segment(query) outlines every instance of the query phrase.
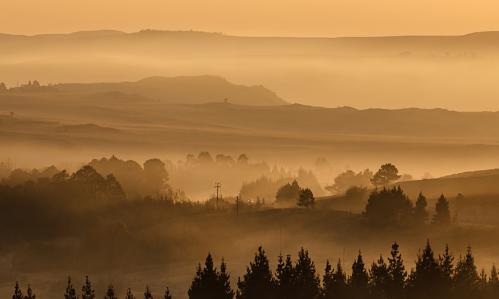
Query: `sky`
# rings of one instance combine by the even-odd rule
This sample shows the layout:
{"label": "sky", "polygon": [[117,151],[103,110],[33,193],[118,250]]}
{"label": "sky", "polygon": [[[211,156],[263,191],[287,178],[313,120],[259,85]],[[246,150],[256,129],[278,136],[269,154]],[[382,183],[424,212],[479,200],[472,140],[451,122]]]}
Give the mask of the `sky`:
{"label": "sky", "polygon": [[462,34],[479,31],[499,30],[499,2],[495,0],[294,0],[49,0],[7,0],[2,3],[0,11],[0,32],[18,34],[58,33],[102,29],[112,29],[130,32],[146,29],[171,30],[196,30],[239,35],[264,36],[366,36],[389,35],[433,35]]}

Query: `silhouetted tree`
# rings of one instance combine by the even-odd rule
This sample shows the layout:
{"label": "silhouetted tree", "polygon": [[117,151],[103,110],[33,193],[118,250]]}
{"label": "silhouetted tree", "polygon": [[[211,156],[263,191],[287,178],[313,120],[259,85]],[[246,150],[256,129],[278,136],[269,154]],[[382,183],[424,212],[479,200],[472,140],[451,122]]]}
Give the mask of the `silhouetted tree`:
{"label": "silhouetted tree", "polygon": [[27,293],[24,297],[24,299],[36,299],[36,295],[33,293],[32,289],[28,283],[27,292]]}
{"label": "silhouetted tree", "polygon": [[499,278],[497,270],[495,265],[493,265],[491,269],[490,277],[489,277],[487,289],[485,298],[497,298],[499,295]]}
{"label": "silhouetted tree", "polygon": [[0,92],[4,92],[7,91],[7,88],[4,82],[0,82]]}
{"label": "silhouetted tree", "polygon": [[12,299],[22,299],[24,298],[21,290],[19,286],[18,282],[16,282],[13,295],[12,294]]}
{"label": "silhouetted tree", "polygon": [[290,255],[286,256],[285,262],[281,254],[279,257],[276,273],[276,297],[282,299],[288,299],[295,298],[295,287],[294,283],[295,277],[295,270]]}
{"label": "silhouetted tree", "polygon": [[145,193],[151,195],[158,195],[163,193],[167,187],[168,175],[164,162],[158,159],[150,159],[145,161],[143,166],[144,170],[144,180],[145,178],[144,187],[146,188]]}
{"label": "silhouetted tree", "polygon": [[353,263],[352,268],[352,273],[349,281],[350,297],[351,298],[363,299],[369,297],[368,280],[368,276],[362,256],[360,251],[357,258]]}
{"label": "silhouetted tree", "polygon": [[451,218],[450,216],[449,203],[448,201],[443,194],[442,194],[439,198],[436,204],[435,209],[435,213],[433,221],[435,224],[446,225],[450,223]]}
{"label": "silhouetted tree", "polygon": [[243,153],[244,154],[240,154],[237,160],[238,163],[241,164],[248,164],[249,159],[247,155]]}
{"label": "silhouetted tree", "polygon": [[431,248],[429,241],[427,243],[422,253],[418,254],[418,258],[416,262],[416,267],[414,272],[412,272],[409,281],[409,285],[410,289],[409,294],[414,298],[438,298],[443,295],[440,290],[442,277],[438,263]]}
{"label": "silhouetted tree", "polygon": [[371,297],[374,299],[382,299],[387,298],[387,291],[389,287],[390,283],[390,274],[388,269],[388,265],[385,262],[381,255],[377,261],[373,263],[369,272],[369,284],[371,291]]}
{"label": "silhouetted tree", "polygon": [[377,226],[397,226],[410,223],[411,218],[413,214],[412,202],[402,190],[400,187],[395,187],[391,189],[384,189],[378,192],[377,190],[373,191],[369,197],[364,214],[369,224]]}
{"label": "silhouetted tree", "polygon": [[391,253],[390,252],[391,257],[388,258],[389,263],[388,270],[390,277],[389,285],[387,289],[387,298],[392,299],[396,299],[405,298],[405,289],[407,273],[405,269],[404,262],[400,253],[398,244],[394,243],[392,246]]}
{"label": "silhouetted tree", "polygon": [[300,196],[301,189],[296,180],[295,180],[291,183],[292,184],[288,183],[279,188],[276,194],[276,202],[279,203],[293,203],[293,204],[297,202]]}
{"label": "silhouetted tree", "polygon": [[81,298],[84,299],[94,299],[95,297],[95,291],[92,287],[91,283],[87,275],[83,286],[82,287],[82,294]]}
{"label": "silhouetted tree", "polygon": [[345,193],[349,189],[353,187],[364,188],[368,188],[372,186],[371,181],[373,174],[369,169],[366,169],[357,173],[351,170],[348,170],[338,175],[334,180],[334,184],[331,186],[326,186],[326,190],[330,191],[332,193],[338,194]]}
{"label": "silhouetted tree", "polygon": [[467,252],[464,258],[460,258],[456,266],[454,278],[455,290],[455,294],[454,294],[456,298],[476,298],[478,290],[478,286],[479,278],[474,260],[474,258],[472,254],[471,247],[468,247]]}
{"label": "silhouetted tree", "polygon": [[210,163],[214,161],[210,153],[208,152],[200,152],[198,155],[197,160],[202,163]]}
{"label": "silhouetted tree", "polygon": [[117,299],[116,295],[115,294],[114,287],[111,285],[109,285],[105,295],[104,298],[105,299]]}
{"label": "silhouetted tree", "polygon": [[309,188],[305,188],[300,191],[300,193],[297,204],[298,206],[307,207],[313,207],[315,203],[315,199],[313,194],[311,190]]}
{"label": "silhouetted tree", "polygon": [[192,283],[188,293],[190,299],[233,299],[234,293],[230,287],[229,276],[226,272],[226,266],[224,262],[222,262],[220,272],[218,272],[214,266],[211,254],[208,254],[206,259],[204,268],[202,270],[201,265],[198,265],[197,273]]}
{"label": "silhouetted tree", "polygon": [[375,187],[385,186],[385,187],[392,182],[400,178],[400,175],[398,174],[398,170],[396,166],[390,163],[389,163],[382,165],[379,170],[375,173],[371,180],[371,182]]}
{"label": "silhouetted tree", "polygon": [[172,297],[170,293],[169,288],[167,287],[164,294],[163,299],[172,299]]}
{"label": "silhouetted tree", "polygon": [[247,269],[243,279],[238,281],[238,290],[236,298],[241,299],[257,299],[274,298],[274,279],[269,266],[269,262],[264,250],[260,247],[255,255],[254,260]]}
{"label": "silhouetted tree", "polygon": [[453,282],[454,268],[453,261],[454,263],[454,258],[450,252],[447,244],[442,255],[439,256],[439,266],[441,277],[441,281],[440,281],[442,292],[446,294],[450,294],[452,290]]}
{"label": "silhouetted tree", "polygon": [[414,212],[415,220],[417,224],[422,224],[426,223],[428,217],[428,213],[426,209],[427,205],[426,197],[421,193],[419,193],[418,197],[415,204]]}
{"label": "silhouetted tree", "polygon": [[128,287],[127,292],[125,296],[125,299],[135,299],[135,297],[132,292],[130,288],[129,289]]}
{"label": "silhouetted tree", "polygon": [[68,280],[66,290],[64,296],[65,299],[77,299],[77,296],[76,291],[73,286],[71,281],[71,277],[68,276]]}
{"label": "silhouetted tree", "polygon": [[307,251],[302,248],[301,249],[298,254],[298,259],[295,266],[294,270],[295,294],[294,298],[300,299],[304,299],[317,298],[320,294],[320,280],[316,272],[315,266],[309,255],[308,251]]}
{"label": "silhouetted tree", "polygon": [[149,286],[146,286],[146,288],[144,294],[144,299],[153,299],[153,296],[150,290]]}

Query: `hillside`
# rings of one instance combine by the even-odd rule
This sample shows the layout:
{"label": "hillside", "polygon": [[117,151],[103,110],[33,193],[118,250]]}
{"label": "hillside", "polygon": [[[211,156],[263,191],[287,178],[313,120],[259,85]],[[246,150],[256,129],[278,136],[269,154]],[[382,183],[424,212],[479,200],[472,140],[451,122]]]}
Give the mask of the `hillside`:
{"label": "hillside", "polygon": [[[113,31],[95,31],[66,34],[52,34],[29,36],[0,34],[0,68],[4,71],[1,80],[12,86],[24,81],[37,79],[44,83],[136,81],[154,75],[170,77],[175,76],[196,76],[200,74],[215,74],[231,81],[257,86],[263,85],[291,102],[330,107],[347,105],[360,108],[379,107],[401,108],[408,107],[434,108],[439,107],[455,110],[482,110],[497,111],[499,107],[496,103],[499,92],[495,77],[498,66],[499,32],[482,32],[459,36],[410,36],[321,38],[261,37],[231,36],[217,33],[146,30],[132,33]],[[213,97],[220,98],[220,93],[213,93]]]}

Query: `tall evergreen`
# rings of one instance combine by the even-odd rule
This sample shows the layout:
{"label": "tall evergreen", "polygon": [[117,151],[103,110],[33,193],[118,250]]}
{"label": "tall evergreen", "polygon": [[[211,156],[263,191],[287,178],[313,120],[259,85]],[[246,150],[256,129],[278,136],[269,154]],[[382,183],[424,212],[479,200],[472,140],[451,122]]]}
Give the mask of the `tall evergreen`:
{"label": "tall evergreen", "polygon": [[415,271],[411,273],[410,280],[410,290],[409,292],[413,298],[439,298],[443,295],[440,290],[441,285],[440,281],[442,277],[439,265],[434,256],[433,250],[432,250],[429,242],[428,240],[422,253],[418,255]]}
{"label": "tall evergreen", "polygon": [[442,255],[439,256],[439,265],[441,277],[440,284],[441,282],[441,288],[442,292],[449,294],[452,290],[453,285],[454,267],[454,258],[450,252],[447,244]]}
{"label": "tall evergreen", "polygon": [[129,289],[128,287],[127,292],[125,296],[125,299],[135,299],[135,297],[132,292],[130,288]]}
{"label": "tall evergreen", "polygon": [[344,299],[349,298],[348,289],[348,283],[346,274],[343,270],[343,268],[340,260],[339,259],[335,270],[332,271],[331,280],[330,285],[328,289],[328,293],[331,294],[331,298],[338,299]]}
{"label": "tall evergreen", "polygon": [[234,292],[231,287],[230,282],[230,276],[227,270],[226,264],[223,258],[221,264],[220,268],[220,272],[218,275],[218,285],[220,290],[219,297],[217,298],[224,299],[230,299],[234,298]]}
{"label": "tall evergreen", "polygon": [[65,299],[77,299],[77,296],[76,291],[73,286],[71,281],[71,277],[69,276],[68,275],[68,280],[66,290],[64,296]]}
{"label": "tall evergreen", "polygon": [[499,278],[497,270],[495,265],[493,265],[491,271],[490,276],[488,282],[487,290],[485,296],[485,298],[498,298],[499,296]]}
{"label": "tall evergreen", "polygon": [[13,295],[12,294],[12,299],[22,299],[24,298],[18,282],[16,282]]}
{"label": "tall evergreen", "polygon": [[255,255],[254,260],[247,269],[243,279],[238,281],[238,290],[236,298],[241,299],[257,299],[274,298],[274,279],[270,268],[268,259],[262,247],[259,247],[257,252]]}
{"label": "tall evergreen", "polygon": [[329,260],[327,260],[322,281],[322,298],[325,299],[333,299],[334,297],[334,293],[332,292],[333,274],[333,270]]}
{"label": "tall evergreen", "polygon": [[456,292],[455,295],[456,298],[476,298],[478,290],[479,277],[472,253],[471,248],[472,247],[468,247],[467,252],[464,258],[461,257],[457,264],[454,277],[455,287]]}
{"label": "tall evergreen", "polygon": [[91,283],[87,275],[83,286],[82,287],[82,294],[81,298],[84,299],[94,299],[95,297],[95,291],[92,287]]}
{"label": "tall evergreen", "polygon": [[416,223],[420,225],[426,223],[428,217],[428,213],[426,209],[427,205],[427,201],[425,196],[421,193],[420,192],[416,201],[414,211],[414,215]]}
{"label": "tall evergreen", "polygon": [[286,256],[285,262],[281,254],[279,257],[276,273],[276,297],[282,299],[286,299],[295,298],[294,282],[295,278],[295,270],[290,255]]}
{"label": "tall evergreen", "polygon": [[387,291],[389,286],[390,280],[390,276],[388,266],[381,255],[377,261],[373,263],[369,272],[369,284],[371,291],[371,295],[373,299],[382,299],[387,298]]}
{"label": "tall evergreen", "polygon": [[445,198],[446,197],[442,194],[439,198],[436,204],[435,209],[435,213],[433,221],[436,224],[441,225],[445,225],[450,224],[451,219],[450,214],[449,205],[449,201]]}
{"label": "tall evergreen", "polygon": [[195,278],[193,280],[188,293],[190,299],[231,299],[234,297],[234,293],[230,287],[229,276],[226,270],[226,265],[223,261],[219,272],[215,267],[210,253],[206,259],[204,268],[202,269],[200,264],[198,267]]}
{"label": "tall evergreen", "polygon": [[369,297],[368,286],[368,276],[362,256],[360,251],[357,258],[353,263],[352,268],[352,274],[349,281],[350,294],[350,298],[357,299],[363,299]]}
{"label": "tall evergreen", "polygon": [[294,276],[295,288],[295,294],[294,298],[301,299],[306,299],[317,298],[320,294],[320,280],[316,272],[314,263],[309,256],[308,251],[301,248],[298,254],[298,259],[295,266],[294,270],[295,278]]}
{"label": "tall evergreen", "polygon": [[27,293],[24,297],[24,299],[36,299],[36,295],[33,293],[32,289],[29,284],[27,288]]}
{"label": "tall evergreen", "polygon": [[170,291],[168,287],[167,287],[164,294],[163,299],[172,299],[172,294],[171,296]]}
{"label": "tall evergreen", "polygon": [[149,286],[146,286],[146,288],[144,294],[144,299],[153,299],[153,296],[150,290]]}
{"label": "tall evergreen", "polygon": [[114,287],[111,285],[109,285],[105,295],[104,298],[105,299],[117,299],[116,295],[115,294]]}
{"label": "tall evergreen", "polygon": [[389,263],[388,268],[390,279],[389,284],[387,290],[387,299],[398,299],[405,298],[405,288],[407,275],[401,253],[399,252],[399,244],[395,243],[392,245],[391,254],[390,252],[391,257],[388,258]]}

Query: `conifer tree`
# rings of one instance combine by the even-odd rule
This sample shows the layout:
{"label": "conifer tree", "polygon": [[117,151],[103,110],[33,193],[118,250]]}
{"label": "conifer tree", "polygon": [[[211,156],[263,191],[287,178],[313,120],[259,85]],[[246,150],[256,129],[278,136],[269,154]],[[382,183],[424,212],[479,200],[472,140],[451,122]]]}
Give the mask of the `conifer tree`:
{"label": "conifer tree", "polygon": [[125,298],[126,299],[135,299],[135,297],[132,292],[130,288],[128,288],[127,291]]}
{"label": "conifer tree", "polygon": [[27,292],[27,293],[24,297],[24,299],[36,299],[36,295],[33,293],[32,289],[28,283]]}
{"label": "conifer tree", "polygon": [[82,287],[82,299],[94,299],[95,297],[95,292],[87,275],[86,278],[85,283]]}
{"label": "conifer tree", "polygon": [[388,258],[389,263],[388,270],[390,277],[389,285],[387,291],[387,298],[392,299],[398,299],[405,298],[405,289],[407,273],[405,269],[404,263],[401,254],[399,250],[399,246],[397,243],[393,243],[391,251],[391,257]]}
{"label": "conifer tree", "polygon": [[422,253],[418,255],[415,271],[411,273],[410,282],[410,291],[411,297],[418,298],[438,298],[443,295],[439,289],[441,286],[440,281],[442,277],[439,265],[434,256],[433,250],[432,250],[429,242],[428,240]]}
{"label": "conifer tree", "polygon": [[144,294],[144,299],[153,299],[153,296],[150,290],[149,286],[146,286],[146,288]]}
{"label": "conifer tree", "polygon": [[168,286],[165,291],[163,299],[172,299],[172,297],[170,293]]}
{"label": "conifer tree", "polygon": [[478,289],[479,278],[474,260],[474,258],[472,254],[471,247],[468,247],[467,252],[464,258],[460,258],[458,262],[456,267],[454,279],[455,285],[455,294],[454,294],[456,298],[476,298]]}
{"label": "conifer tree", "polygon": [[117,299],[116,295],[115,294],[114,287],[111,285],[109,285],[105,295],[104,299]]}
{"label": "conifer tree", "polygon": [[295,288],[295,294],[294,298],[300,299],[304,299],[317,298],[320,294],[320,280],[316,272],[314,263],[309,256],[308,251],[301,248],[298,254],[298,259],[296,263],[294,271],[295,277],[294,276]]}
{"label": "conifer tree", "polygon": [[440,284],[441,282],[441,288],[442,292],[446,294],[450,294],[452,290],[453,283],[454,269],[454,258],[450,252],[447,244],[443,254],[439,256],[439,265],[441,277]]}
{"label": "conifer tree", "polygon": [[295,294],[294,284],[295,274],[295,270],[290,255],[286,256],[285,262],[281,254],[279,257],[276,273],[276,290],[277,298],[283,299],[294,298]]}
{"label": "conifer tree", "polygon": [[235,296],[230,286],[229,275],[226,270],[226,264],[222,261],[220,272],[215,268],[211,254],[208,254],[206,259],[204,268],[202,269],[200,264],[198,267],[195,278],[193,280],[188,293],[190,299],[231,299]]}
{"label": "conifer tree", "polygon": [[[349,298],[348,289],[348,284],[346,275],[341,264],[341,262],[339,259],[335,270],[329,270],[330,274],[329,273],[330,278],[324,281],[324,287],[323,294],[329,296],[324,298],[345,299]],[[326,268],[328,267],[326,264]],[[325,278],[326,279],[326,275]]]}
{"label": "conifer tree", "polygon": [[425,223],[428,217],[428,212],[426,211],[427,203],[426,197],[421,193],[419,193],[418,197],[415,204],[414,212],[414,216],[417,224],[421,225]]}
{"label": "conifer tree", "polygon": [[333,270],[329,260],[327,260],[322,281],[322,298],[325,299],[333,299],[334,297],[334,293],[332,292],[333,274]]}
{"label": "conifer tree", "polygon": [[273,298],[274,286],[274,279],[270,268],[268,259],[262,247],[259,247],[257,252],[255,255],[254,260],[247,269],[243,279],[238,281],[238,290],[236,298],[241,299],[258,299]]}
{"label": "conifer tree", "polygon": [[494,266],[493,264],[488,282],[488,284],[486,298],[497,298],[499,295],[499,278],[497,270],[495,264]]}
{"label": "conifer tree", "polygon": [[64,296],[65,299],[77,299],[76,291],[73,286],[71,281],[71,277],[69,276],[68,275],[68,280],[66,290]]}
{"label": "conifer tree", "polygon": [[14,292],[12,298],[13,299],[22,299],[24,298],[21,290],[19,286],[18,282],[16,282]]}
{"label": "conifer tree", "polygon": [[387,298],[387,291],[390,281],[390,275],[388,270],[388,266],[381,255],[378,260],[372,264],[369,274],[369,283],[371,291],[371,295],[373,299],[382,299]]}
{"label": "conifer tree", "polygon": [[234,292],[231,287],[230,282],[230,275],[228,274],[226,264],[222,258],[222,262],[220,268],[220,272],[218,276],[218,284],[220,289],[220,293],[218,297],[216,298],[225,299],[232,299],[234,296]]}
{"label": "conifer tree", "polygon": [[442,194],[438,200],[435,207],[435,213],[433,221],[435,224],[442,225],[446,225],[450,224],[451,217],[450,216],[449,203],[448,201],[443,194]]}
{"label": "conifer tree", "polygon": [[361,299],[367,298],[369,294],[368,291],[368,276],[362,256],[360,251],[357,258],[353,263],[352,268],[352,274],[350,278],[349,284],[350,292],[350,298],[354,298]]}

